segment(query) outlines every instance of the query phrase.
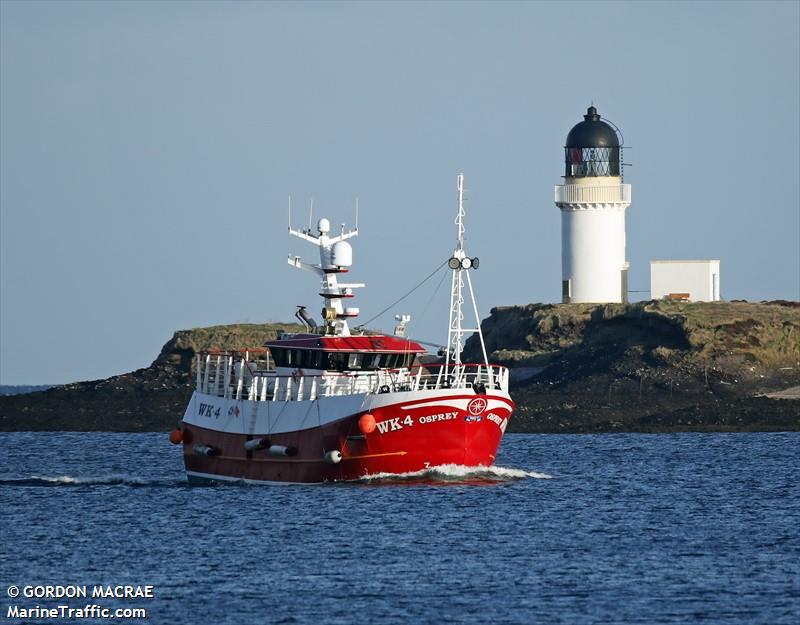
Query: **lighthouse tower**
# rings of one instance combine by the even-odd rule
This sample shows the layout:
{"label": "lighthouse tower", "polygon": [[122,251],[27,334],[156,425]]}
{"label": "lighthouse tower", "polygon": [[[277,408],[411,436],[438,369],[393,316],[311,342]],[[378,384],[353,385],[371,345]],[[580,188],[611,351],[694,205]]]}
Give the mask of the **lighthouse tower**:
{"label": "lighthouse tower", "polygon": [[625,211],[631,200],[631,184],[623,184],[620,155],[621,145],[617,130],[601,119],[595,107],[590,106],[582,122],[574,126],[568,134],[565,149],[565,169],[564,184],[555,187],[555,203],[561,211],[562,223],[562,303],[597,302],[627,302],[627,265],[626,256]]}

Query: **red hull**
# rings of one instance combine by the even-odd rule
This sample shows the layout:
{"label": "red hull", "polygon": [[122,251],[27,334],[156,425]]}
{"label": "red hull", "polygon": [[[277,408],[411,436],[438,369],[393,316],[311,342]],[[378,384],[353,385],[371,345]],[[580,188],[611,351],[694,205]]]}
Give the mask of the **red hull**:
{"label": "red hull", "polygon": [[[445,464],[472,466],[489,466],[493,464],[498,446],[514,406],[510,400],[495,395],[492,399],[499,400],[491,410],[486,410],[486,401],[473,395],[452,395],[434,402],[421,399],[400,405],[396,404],[370,410],[378,426],[372,433],[362,434],[357,423],[363,412],[318,427],[278,434],[232,434],[185,423],[183,436],[185,464],[190,481],[229,480],[308,483],[330,481],[353,480],[380,473],[407,473]],[[246,451],[243,444],[252,438],[267,438],[270,444],[298,448],[294,457],[272,457],[267,450]],[[341,461],[334,464],[325,461],[326,452],[339,450],[342,455]],[[217,453],[213,456],[198,455],[195,451],[197,445],[211,447]],[[447,406],[448,402],[470,399],[467,410]]]}

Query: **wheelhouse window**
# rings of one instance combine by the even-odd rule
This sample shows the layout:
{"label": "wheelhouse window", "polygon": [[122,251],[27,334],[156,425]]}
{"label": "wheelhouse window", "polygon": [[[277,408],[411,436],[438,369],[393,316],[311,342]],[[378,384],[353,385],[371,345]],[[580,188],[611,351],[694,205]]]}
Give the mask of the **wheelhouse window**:
{"label": "wheelhouse window", "polygon": [[385,353],[381,354],[357,352],[328,352],[321,350],[280,348],[273,346],[270,350],[276,366],[281,367],[323,370],[343,372],[348,371],[373,371],[379,369],[393,369],[410,367],[414,360],[416,355],[412,353]]}
{"label": "wheelhouse window", "polygon": [[326,352],[324,355],[324,360],[326,363],[325,369],[332,371],[343,371],[347,370],[348,354],[341,352]]}
{"label": "wheelhouse window", "polygon": [[283,348],[276,348],[274,347],[269,350],[271,354],[276,366],[281,367],[287,367],[287,350]]}
{"label": "wheelhouse window", "polygon": [[354,353],[328,353],[328,370],[345,371],[373,371],[379,369],[386,369],[409,368],[416,356],[412,353],[386,353],[380,354],[352,352]]}
{"label": "wheelhouse window", "polygon": [[316,369],[322,368],[321,363],[323,353],[317,350],[294,349],[271,347],[270,352],[275,362],[276,366],[283,367],[288,367]]}
{"label": "wheelhouse window", "polygon": [[302,357],[302,367],[310,369],[322,369],[323,352],[316,350],[303,350]]}

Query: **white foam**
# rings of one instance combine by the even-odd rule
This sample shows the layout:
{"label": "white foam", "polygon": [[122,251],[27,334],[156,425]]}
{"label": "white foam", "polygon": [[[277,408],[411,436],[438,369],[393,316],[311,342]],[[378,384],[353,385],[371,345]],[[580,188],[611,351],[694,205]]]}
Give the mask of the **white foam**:
{"label": "white foam", "polygon": [[119,485],[140,486],[169,484],[173,482],[148,480],[128,475],[118,474],[112,474],[107,476],[97,477],[76,477],[68,475],[58,475],[54,476],[34,475],[26,477],[0,477],[0,483],[4,484],[54,486],[63,485],[67,486],[84,485]]}
{"label": "white foam", "polygon": [[56,476],[44,476],[34,475],[29,479],[48,483],[63,484],[77,484],[98,485],[107,484],[111,485],[124,484],[145,484],[147,482],[138,478],[124,475],[112,475],[101,477],[75,477],[66,475]]}
{"label": "white foam", "polygon": [[387,473],[383,472],[364,476],[361,480],[366,482],[381,481],[393,481],[416,480],[451,482],[468,482],[474,480],[479,480],[500,482],[505,481],[514,481],[528,478],[541,479],[552,479],[551,475],[519,469],[495,466],[479,467],[450,464],[445,464],[413,472],[399,473]]}

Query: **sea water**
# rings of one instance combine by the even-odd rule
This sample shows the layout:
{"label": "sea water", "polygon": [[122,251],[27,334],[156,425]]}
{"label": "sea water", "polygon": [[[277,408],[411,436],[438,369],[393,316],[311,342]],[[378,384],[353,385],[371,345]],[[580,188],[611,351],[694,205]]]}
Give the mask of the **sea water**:
{"label": "sea water", "polygon": [[[506,435],[494,469],[477,471],[456,467],[405,476],[380,476],[357,483],[333,485],[188,487],[183,473],[180,447],[169,445],[166,434],[63,433],[3,433],[0,460],[0,500],[2,517],[0,588],[3,622],[109,622],[87,611],[82,620],[65,617],[8,618],[10,608],[146,609],[146,618],[115,618],[116,623],[192,624],[511,623],[714,623],[798,624],[800,618],[800,433],[636,435]],[[87,598],[37,596],[69,585],[89,590]],[[151,598],[118,596],[125,588],[151,587]],[[112,588],[111,597],[91,597],[96,586]]]}

